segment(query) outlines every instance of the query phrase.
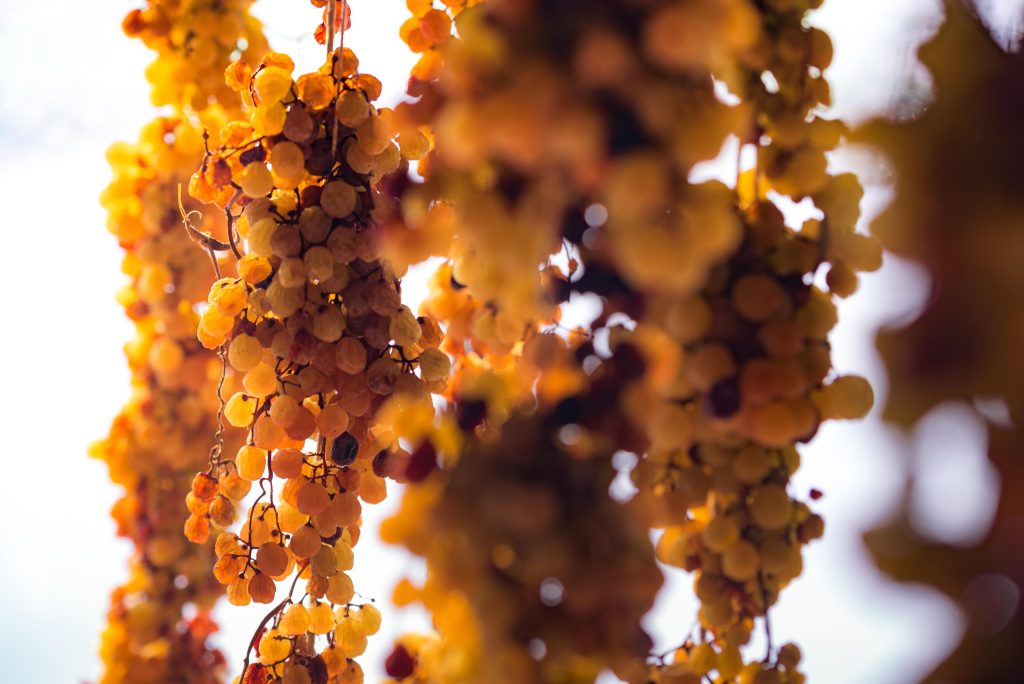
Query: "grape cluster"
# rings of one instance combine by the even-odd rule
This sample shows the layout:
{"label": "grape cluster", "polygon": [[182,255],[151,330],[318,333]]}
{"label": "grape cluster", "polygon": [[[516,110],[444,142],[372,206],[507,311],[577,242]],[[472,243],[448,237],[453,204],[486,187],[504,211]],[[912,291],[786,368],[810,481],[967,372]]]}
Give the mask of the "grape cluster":
{"label": "grape cluster", "polygon": [[[624,670],[647,655],[651,642],[638,623],[652,605],[661,580],[643,522],[632,506],[615,502],[606,495],[614,473],[608,453],[580,451],[566,442],[567,412],[554,409],[509,419],[496,441],[470,439],[450,465],[409,490],[401,513],[387,522],[381,532],[384,540],[401,544],[426,558],[431,576],[422,588],[401,584],[394,597],[399,604],[416,599],[431,607],[443,641],[406,638],[400,646],[410,653],[414,667],[403,674],[398,670],[388,672],[399,681],[414,675],[426,681],[484,682],[591,681],[606,667]],[[427,440],[417,450],[433,450],[433,442]]]}
{"label": "grape cluster", "polygon": [[[853,175],[828,176],[825,153],[837,145],[844,130],[840,123],[819,118],[815,108],[828,102],[827,83],[820,77],[832,54],[827,35],[802,23],[809,2],[772,3],[759,9],[759,39],[740,59],[731,84],[753,112],[757,163],[737,178],[736,203],[743,226],[743,240],[729,260],[713,268],[699,292],[651,298],[637,331],[661,371],[647,392],[637,392],[623,403],[623,409],[645,428],[651,445],[633,476],[642,497],[649,501],[653,526],[666,528],[658,543],[659,560],[694,572],[702,639],[663,671],[700,677],[712,672],[722,680],[802,682],[803,678],[785,647],[759,663],[743,664],[739,648],[748,642],[753,619],[765,615],[782,589],[802,572],[801,546],[823,535],[824,521],[789,492],[789,480],[800,463],[795,444],[811,440],[824,420],[861,418],[872,407],[873,395],[865,379],[833,374],[827,337],[837,318],[832,297],[847,297],[857,289],[857,271],[878,269],[882,251],[875,240],[855,231],[862,191]],[[821,215],[794,229],[788,226],[771,191],[798,201],[809,197]],[[811,284],[823,266],[828,267],[825,290]]]}
{"label": "grape cluster", "polygon": [[[123,24],[128,35],[139,36],[159,54],[147,72],[156,102],[173,104],[171,111],[147,124],[135,143],[116,143],[107,154],[114,176],[100,199],[109,216],[107,225],[124,251],[122,270],[129,281],[117,296],[136,331],[125,349],[132,376],[132,395],[103,439],[91,446],[90,454],[107,462],[112,480],[126,489],[112,510],[119,534],[134,543],[129,579],[113,592],[100,649],[103,683],[161,681],[220,682],[225,658],[206,641],[217,628],[208,615],[223,590],[212,578],[213,548],[189,545],[180,534],[187,513],[181,505],[194,470],[208,459],[210,431],[216,428],[216,357],[194,339],[199,319],[193,308],[205,299],[212,280],[209,261],[181,227],[181,213],[197,209],[191,198],[180,202],[178,190],[204,156],[203,128],[218,129],[228,116],[216,100],[222,90],[206,88],[209,72],[219,79],[229,53],[244,38],[250,54],[258,54],[264,42],[257,23],[247,15],[248,3],[152,2],[144,9],[131,12]],[[194,220],[198,231],[222,239],[226,236],[225,218],[216,215]],[[196,34],[195,25],[201,18],[202,30]]]}
{"label": "grape cluster", "polygon": [[155,106],[172,105],[179,109],[187,107],[196,112],[201,112],[215,103],[228,108],[234,108],[235,96],[225,84],[221,74],[223,67],[239,53],[249,60],[258,59],[268,50],[261,23],[248,12],[253,0],[147,0],[146,7],[130,11],[121,25],[128,36],[140,38],[158,57],[147,67],[146,76],[152,85],[151,97]]}
{"label": "grape cluster", "polygon": [[[636,55],[621,27],[657,22],[657,3],[629,7],[615,3],[563,3],[541,9],[498,0],[469,7],[435,8],[429,3],[409,3],[414,13],[402,36],[428,59],[446,64],[414,77],[410,92],[420,99],[395,110],[405,125],[429,125],[436,145],[420,169],[428,181],[407,193],[403,202],[405,225],[394,227],[395,239],[451,259],[456,280],[510,321],[509,327],[522,328],[551,306],[553,283],[542,276],[548,263],[565,248],[564,237],[578,244],[589,223],[565,224],[587,207],[598,203],[617,269],[636,288],[688,290],[698,285],[711,264],[738,244],[739,230],[728,189],[719,183],[689,184],[686,173],[697,162],[715,157],[725,136],[740,127],[739,114],[715,98],[710,75],[671,74]],[[432,220],[437,200],[451,203],[446,221]],[[459,38],[438,35],[451,24]],[[547,28],[538,32],[540,15]]]}
{"label": "grape cluster", "polygon": [[[105,667],[102,682],[130,681],[130,673],[142,669],[167,677],[171,671],[190,672],[195,681],[211,681],[224,662],[219,654],[204,647],[205,638],[213,628],[206,614],[222,591],[210,581],[211,549],[187,545],[180,532],[184,516],[180,501],[188,490],[189,472],[207,460],[209,433],[215,426],[216,402],[211,395],[216,359],[194,339],[198,318],[191,309],[210,285],[209,264],[195,258],[198,250],[181,229],[175,189],[203,151],[201,133],[186,119],[165,116],[146,125],[137,144],[116,144],[108,154],[115,176],[101,198],[110,215],[109,226],[126,252],[121,266],[131,280],[117,297],[136,326],[136,337],[125,347],[133,380],[133,395],[112,425],[109,435],[92,446],[91,454],[107,462],[112,480],[127,490],[112,510],[120,534],[132,540],[138,550],[131,564],[132,580],[114,592],[101,652]],[[186,620],[182,609],[189,602],[202,609],[196,620]],[[205,227],[214,232],[224,230],[224,221],[211,220]]]}
{"label": "grape cluster", "polygon": [[[506,477],[484,446],[514,440],[520,414],[549,411],[579,432],[574,450],[600,461],[619,448],[637,454],[635,504],[660,534],[658,559],[694,572],[701,631],[671,655],[617,664],[617,674],[630,681],[800,682],[799,650],[791,645],[771,649],[765,661],[744,663],[751,630],[802,568],[801,546],[823,534],[823,520],[790,493],[789,481],[799,464],[797,444],[811,440],[823,420],[857,418],[871,409],[872,391],[862,378],[834,374],[827,337],[836,320],[833,298],[852,295],[859,272],[879,268],[882,251],[875,240],[856,231],[861,191],[855,176],[827,174],[827,156],[846,132],[842,124],[819,116],[830,95],[822,73],[832,57],[827,35],[804,24],[805,14],[821,2],[779,0],[771,2],[527,3],[492,0],[478,4],[414,2],[402,36],[422,57],[410,85],[417,101],[395,109],[401,125],[427,132],[433,146],[418,168],[426,181],[402,187],[402,214],[386,224],[386,249],[400,262],[445,255],[424,306],[446,327],[456,370],[447,395],[455,402],[431,430],[399,419],[404,438],[424,445],[443,438],[442,472],[410,490],[390,536],[427,558],[431,578],[415,596],[436,613],[437,638],[408,638],[399,644],[420,679],[473,681],[480,669],[449,669],[473,660],[465,643],[487,643],[488,652],[522,649],[522,631],[502,634],[478,593],[494,601],[521,599],[519,588],[484,579],[482,589],[458,592],[469,581],[435,554],[473,536],[480,517],[450,516],[448,528],[421,526],[456,497],[437,495],[463,470],[481,481]],[[559,307],[574,292],[600,295],[604,310],[587,331],[569,333],[568,344],[551,344],[540,323],[559,321]],[[753,168],[738,168],[735,186],[690,180],[694,165],[717,155],[730,134],[755,154]],[[811,202],[819,218],[788,226],[780,198]],[[539,668],[565,662],[572,647],[536,661]],[[543,549],[558,533],[539,533],[529,542]],[[452,594],[461,595],[454,618],[443,607]],[[565,267],[553,267],[553,255],[565,250]],[[462,428],[462,440],[448,438],[451,423]],[[529,493],[508,497],[528,509]],[[535,681],[559,681],[554,675],[534,672]],[[610,351],[599,350],[597,336],[606,334]]]}
{"label": "grape cluster", "polygon": [[[393,133],[390,110],[373,106],[382,89],[376,78],[360,72],[354,52],[337,49],[320,71],[293,77],[294,64],[288,56],[271,52],[254,68],[242,61],[229,65],[224,78],[248,103],[248,119],[229,122],[220,131],[221,146],[209,152],[189,185],[191,195],[223,208],[230,223],[227,242],[218,247],[236,255],[235,273],[214,282],[199,321],[198,338],[206,348],[221,350],[226,370],[223,419],[248,435],[232,459],[216,453],[209,469],[196,475],[187,501],[191,514],[184,528],[189,539],[203,543],[213,528],[228,528],[235,523],[235,508],[256,482],[261,491],[234,531],[218,535],[216,573],[233,604],[273,603],[279,583],[296,574],[284,598],[271,610],[252,643],[260,662],[244,667],[242,682],[362,682],[362,671],[354,659],[366,648],[366,635],[376,631],[380,615],[371,604],[354,605],[354,587],[348,575],[360,532],[361,502],[376,503],[386,497],[385,474],[402,480],[408,455],[382,437],[375,413],[389,396],[424,397],[444,390],[450,369],[449,359],[439,348],[442,331],[432,319],[416,316],[401,303],[400,274],[380,258],[375,227],[378,215],[394,204],[381,191],[381,181],[405,163]],[[293,594],[300,579],[306,591],[300,599]]]}

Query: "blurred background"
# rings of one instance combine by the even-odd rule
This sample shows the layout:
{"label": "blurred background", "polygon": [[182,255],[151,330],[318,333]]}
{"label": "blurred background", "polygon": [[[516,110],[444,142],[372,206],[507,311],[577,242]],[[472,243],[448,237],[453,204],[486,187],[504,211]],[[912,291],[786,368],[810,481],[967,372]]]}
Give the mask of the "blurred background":
{"label": "blurred background", "polygon": [[[139,128],[155,114],[142,73],[152,53],[120,32],[121,19],[138,0],[106,0],[100,3],[49,3],[0,0],[0,185],[6,198],[0,290],[4,295],[0,358],[6,360],[0,427],[5,435],[3,500],[7,513],[0,553],[0,656],[5,682],[84,682],[96,677],[98,640],[111,588],[124,579],[129,543],[115,537],[109,510],[119,493],[108,480],[105,465],[86,456],[87,444],[101,436],[129,393],[129,379],[121,348],[132,332],[113,296],[122,283],[119,251],[96,199],[111,176],[103,155],[111,141],[135,138]],[[864,424],[827,424],[807,449],[795,485],[803,495],[813,486],[826,494],[817,507],[828,523],[826,538],[808,548],[804,575],[787,590],[771,617],[776,638],[801,644],[810,681],[832,684],[899,684],[915,681],[934,666],[959,639],[965,624],[956,606],[932,590],[894,585],[875,569],[862,545],[862,533],[887,517],[900,497],[915,454],[934,453],[938,464],[915,477],[910,516],[936,540],[967,546],[985,535],[994,513],[996,476],[985,455],[986,430],[968,407],[949,403],[933,411],[913,432],[899,433],[883,425],[876,409]],[[834,38],[835,61],[827,73],[833,86],[834,114],[856,124],[877,117],[910,118],[929,103],[932,78],[916,60],[916,48],[936,31],[943,14],[938,0],[829,0],[812,20]],[[876,329],[911,321],[928,298],[928,283],[918,268],[890,256],[881,272],[864,276],[860,293],[842,304],[833,343],[836,369],[868,376],[881,403],[888,383],[873,345]],[[403,0],[351,0],[354,27],[344,37],[366,70],[383,80],[385,105],[400,100],[413,57],[397,35],[407,12]],[[428,626],[422,613],[388,608],[391,587],[398,578],[423,571],[405,552],[384,546],[367,534],[359,545],[354,579],[361,594],[377,599],[385,615],[384,627],[362,659],[370,682],[381,679],[383,659],[396,633]],[[320,15],[305,0],[260,0],[255,7],[274,49],[292,54],[300,72],[318,67],[323,51],[309,36]],[[696,608],[685,572],[665,568],[668,581],[648,626],[662,649],[678,644]],[[891,173],[884,160],[864,148],[849,147],[834,158],[835,166],[858,171],[866,186],[866,221],[878,213],[891,197]],[[215,615],[222,629],[215,638],[234,667],[262,614],[261,607],[221,607]],[[1022,0],[988,0],[979,4],[1000,43],[1012,48],[1020,27]],[[368,533],[396,506],[400,492],[393,491],[386,502],[365,512]],[[412,308],[424,294],[425,268],[411,274],[404,288]]]}

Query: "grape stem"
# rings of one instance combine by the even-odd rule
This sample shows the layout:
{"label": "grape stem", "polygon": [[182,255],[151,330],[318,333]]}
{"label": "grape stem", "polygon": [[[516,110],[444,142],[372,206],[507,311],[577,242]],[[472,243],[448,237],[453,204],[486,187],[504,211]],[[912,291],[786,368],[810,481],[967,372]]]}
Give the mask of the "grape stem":
{"label": "grape stem", "polygon": [[336,0],[328,0],[327,19],[325,28],[327,36],[326,44],[327,56],[329,61],[334,51],[334,35],[336,16]]}
{"label": "grape stem", "polygon": [[337,17],[338,3],[340,1],[342,17],[341,27],[339,33],[339,50],[343,50],[344,43],[345,21],[345,14],[347,7],[347,0],[333,0],[329,0],[327,15],[327,22],[326,29],[327,37],[326,44],[328,61],[334,53],[334,34]]}
{"label": "grape stem", "polygon": [[[334,27],[334,23],[333,12],[336,11],[336,0],[330,0],[329,8],[330,18],[328,30],[328,46],[327,50],[328,60],[332,60],[334,53],[333,47]],[[339,33],[339,54],[342,61],[342,66],[344,66],[344,45],[345,23],[345,15],[347,7],[347,0],[341,0],[342,21]],[[332,133],[332,145],[331,149],[332,159],[332,171],[333,169],[333,161],[336,157],[337,153],[337,147],[339,124],[336,114],[333,118]],[[340,94],[337,82],[336,84],[335,103],[335,107],[337,107],[337,101]],[[332,76],[333,78],[335,64],[332,62]]]}
{"label": "grape stem", "polygon": [[190,239],[206,248],[210,256],[217,279],[221,278],[220,270],[215,251],[227,251],[231,246],[216,239],[210,234],[201,230],[193,222],[196,215],[200,221],[203,214],[197,210],[186,211],[183,204],[182,195],[182,187],[180,182],[177,187],[177,202],[183,224]]}
{"label": "grape stem", "polygon": [[225,212],[227,224],[227,235],[231,251],[237,260],[241,260],[242,256],[237,246],[236,236],[234,223],[236,218],[232,213],[232,208],[242,194],[240,186],[230,200],[225,208]]}
{"label": "grape stem", "polygon": [[[228,245],[215,239],[212,235],[201,230],[193,224],[195,214],[201,221],[202,215],[198,210],[186,211],[182,199],[182,184],[177,185],[177,203],[183,224],[190,239],[205,247],[209,255],[217,281],[221,279],[221,273],[215,250],[223,251],[230,248],[235,255],[239,255],[232,238],[232,217],[229,209],[238,197],[240,190],[235,193],[226,211],[228,218],[228,234],[232,244]],[[217,391],[218,402],[216,443],[211,449],[209,474],[213,477],[217,465],[221,462],[224,446],[224,430],[223,417],[225,406],[222,392],[227,372],[227,360],[224,345],[219,345],[218,354],[221,361],[221,373]],[[207,137],[204,131],[204,144]]]}
{"label": "grape stem", "polygon": [[213,476],[215,469],[220,463],[222,459],[224,447],[224,420],[225,402],[223,396],[223,388],[226,380],[227,370],[227,356],[224,344],[218,347],[218,353],[221,363],[221,371],[217,389],[218,408],[217,415],[217,430],[215,434],[216,445],[211,448],[210,459],[210,475]]}

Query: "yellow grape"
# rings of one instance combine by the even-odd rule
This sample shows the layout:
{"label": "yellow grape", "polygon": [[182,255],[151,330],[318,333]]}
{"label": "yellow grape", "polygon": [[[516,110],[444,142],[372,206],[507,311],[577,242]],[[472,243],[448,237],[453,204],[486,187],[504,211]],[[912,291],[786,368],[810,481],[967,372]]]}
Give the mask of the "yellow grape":
{"label": "yellow grape", "polygon": [[254,198],[263,197],[269,195],[274,188],[273,178],[270,172],[264,164],[258,162],[254,162],[246,166],[241,176],[240,183],[242,190],[247,197]]}
{"label": "yellow grape", "polygon": [[285,141],[276,143],[272,148],[270,154],[270,161],[274,174],[284,182],[284,187],[295,187],[301,182],[305,174],[305,158],[301,149],[294,143]]}
{"label": "yellow grape", "polygon": [[224,406],[224,415],[226,419],[232,427],[243,428],[248,427],[252,422],[257,405],[257,400],[243,393],[239,392],[231,396]]}
{"label": "yellow grape", "polygon": [[759,555],[757,549],[747,541],[739,541],[728,548],[722,559],[722,568],[725,575],[730,578],[737,581],[746,581],[755,577],[757,573],[759,564]]}
{"label": "yellow grape", "polygon": [[228,347],[228,361],[234,369],[243,372],[251,370],[260,362],[263,350],[259,342],[256,338],[242,332],[233,338]]}
{"label": "yellow grape", "polygon": [[269,629],[262,636],[259,643],[259,649],[260,661],[264,663],[274,663],[282,660],[290,654],[292,647],[292,642],[279,629]]}
{"label": "yellow grape", "polygon": [[258,480],[263,476],[266,466],[267,452],[264,450],[251,445],[245,445],[240,448],[236,457],[236,463],[238,475],[243,478],[250,481]]}
{"label": "yellow grape", "polygon": [[292,636],[300,636],[304,634],[309,630],[310,616],[305,606],[300,603],[290,605],[283,613],[280,625],[281,631],[285,634]]}
{"label": "yellow grape", "polygon": [[318,602],[309,610],[309,631],[315,634],[326,634],[334,629],[335,623],[334,615],[329,604]]}
{"label": "yellow grape", "polygon": [[281,67],[270,66],[262,69],[257,73],[253,82],[255,93],[261,102],[278,102],[286,97],[292,86],[292,81],[290,73]]}
{"label": "yellow grape", "polygon": [[248,395],[261,399],[277,391],[278,386],[276,373],[272,367],[265,363],[259,363],[245,374],[243,378],[243,387]]}

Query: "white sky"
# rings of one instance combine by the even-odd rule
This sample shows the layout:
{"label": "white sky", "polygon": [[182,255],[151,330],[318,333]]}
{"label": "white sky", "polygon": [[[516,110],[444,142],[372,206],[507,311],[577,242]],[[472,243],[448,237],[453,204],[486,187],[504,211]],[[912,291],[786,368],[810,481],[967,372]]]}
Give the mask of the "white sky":
{"label": "white sky", "polygon": [[[24,683],[74,682],[94,678],[99,670],[96,648],[110,589],[124,579],[128,543],[117,539],[108,512],[119,491],[107,481],[105,465],[85,457],[87,443],[102,435],[128,394],[128,376],[121,350],[132,329],[112,297],[121,284],[119,249],[107,231],[97,197],[110,178],[103,151],[115,139],[130,139],[153,114],[142,73],[151,53],[120,34],[120,19],[136,2],[53,3],[0,0],[0,184],[9,205],[3,213],[5,265],[0,271],[0,293],[4,293],[0,357],[6,361],[5,390],[0,396],[0,428],[5,434],[2,469],[7,473],[5,540],[0,546],[0,663],[5,681]],[[817,505],[828,521],[826,539],[808,548],[804,575],[787,590],[772,619],[776,639],[798,641],[812,682],[833,684],[903,684],[926,672],[958,638],[960,623],[953,606],[932,592],[889,584],[871,566],[860,545],[860,533],[884,516],[899,491],[905,461],[894,449],[913,439],[882,428],[875,412],[866,425],[829,425],[807,450],[795,486],[801,494],[814,485],[827,494]],[[927,79],[907,68],[909,35],[923,37],[936,22],[938,0],[832,0],[817,20],[833,34],[837,58],[830,73],[838,113],[862,119]],[[924,298],[924,288],[911,269],[888,261],[882,272],[865,278],[861,292],[841,309],[841,322],[834,336],[835,362],[840,371],[866,374],[882,395],[886,380],[872,344],[873,331],[881,322],[909,316]],[[354,28],[346,37],[367,70],[383,80],[386,100],[399,97],[413,59],[396,35],[405,14],[404,0],[354,0]],[[395,496],[366,516],[368,537],[357,547],[356,587],[384,604],[385,625],[362,660],[373,683],[393,634],[423,624],[421,614],[388,610],[389,585],[415,565],[408,557],[369,539],[379,519],[398,502]],[[302,0],[259,0],[257,13],[273,27],[268,33],[274,48],[293,53],[300,69],[316,67],[322,51],[308,36],[317,12]],[[946,433],[913,437],[925,449],[937,439],[962,441],[961,455],[949,455],[955,482],[973,482],[975,500],[986,496],[983,445],[972,426],[941,421]],[[694,608],[685,573],[669,569],[663,601],[648,622],[661,647],[673,646],[691,622]],[[259,619],[260,609],[226,608],[217,613],[223,629],[217,641],[235,664]],[[939,512],[950,482],[940,478],[921,498],[921,515]],[[974,518],[959,521],[959,533],[967,538],[988,524],[984,506]],[[885,200],[885,189],[878,187],[868,196],[876,210]],[[885,169],[871,162],[872,174],[883,179]],[[423,286],[404,288],[414,298]]]}

